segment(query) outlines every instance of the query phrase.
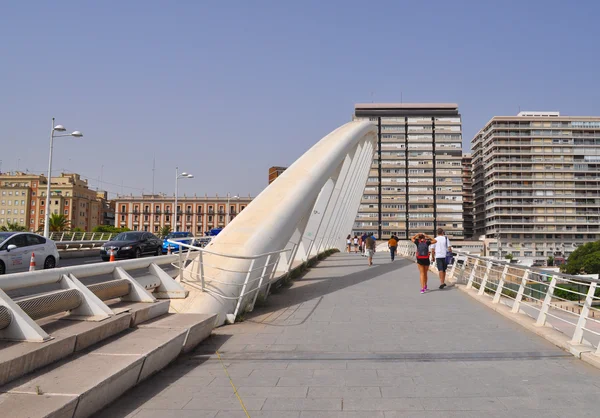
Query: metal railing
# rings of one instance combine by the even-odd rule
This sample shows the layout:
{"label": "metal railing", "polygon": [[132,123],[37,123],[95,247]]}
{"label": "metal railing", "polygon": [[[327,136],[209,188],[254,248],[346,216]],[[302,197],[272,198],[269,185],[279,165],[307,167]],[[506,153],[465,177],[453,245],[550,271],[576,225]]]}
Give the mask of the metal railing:
{"label": "metal railing", "polygon": [[[446,279],[464,285],[469,289],[476,290],[479,296],[490,298],[493,304],[501,303],[510,307],[512,313],[528,315],[535,320],[535,325],[540,327],[550,323],[555,328],[570,338],[570,346],[583,348],[600,356],[600,280],[587,277],[569,275],[551,271],[523,266],[503,261],[473,255],[463,252],[456,252],[455,260]],[[415,257],[416,246],[410,242],[401,242],[398,249],[400,254],[407,257]]]}
{"label": "metal railing", "polygon": [[68,242],[81,241],[109,241],[118,234],[115,233],[89,232],[50,232],[50,239],[58,243],[59,242],[70,241]]}
{"label": "metal railing", "polygon": [[[171,264],[178,257],[174,256],[160,256],[108,263],[99,263],[4,275],[0,277],[0,339],[22,341],[42,342],[52,338],[34,321],[49,316],[68,311],[74,319],[102,320],[117,314],[103,301],[119,298],[124,301],[154,303],[159,299],[185,298],[188,292],[159,266]],[[58,283],[59,290],[34,294],[24,297],[12,298],[4,292],[20,290]],[[86,286],[78,279],[92,277],[112,274],[112,279]],[[147,268],[147,274],[133,277],[127,271]]]}
{"label": "metal railing", "polygon": [[[281,254],[289,252],[293,253],[295,248],[281,250],[250,256],[243,256],[219,253],[200,247],[179,242],[175,240],[166,241],[179,246],[178,257],[178,263],[172,265],[182,271],[178,277],[181,282],[221,299],[237,301],[233,315],[235,319],[242,308],[243,301],[246,297],[253,295],[250,303],[244,307],[245,311],[252,312],[261,289],[266,288],[265,294],[267,295],[281,259]],[[217,278],[221,272],[245,275],[243,283],[235,283],[222,281]],[[215,285],[231,286],[239,289],[239,294],[236,290],[232,295],[227,295]],[[284,273],[290,272],[291,260],[285,267]],[[184,260],[183,249],[188,249]]]}

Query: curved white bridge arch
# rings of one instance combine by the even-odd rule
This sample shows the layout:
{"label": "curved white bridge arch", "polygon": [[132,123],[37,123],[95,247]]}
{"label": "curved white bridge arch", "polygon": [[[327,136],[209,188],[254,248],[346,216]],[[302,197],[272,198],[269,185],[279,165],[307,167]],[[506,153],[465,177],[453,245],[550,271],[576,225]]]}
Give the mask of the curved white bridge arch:
{"label": "curved white bridge arch", "polygon": [[186,299],[172,300],[172,309],[179,312],[218,313],[217,323],[222,324],[228,317],[231,321],[239,311],[253,306],[257,294],[265,287],[276,271],[285,272],[296,261],[303,261],[323,251],[333,248],[344,249],[346,235],[351,231],[371,165],[377,139],[377,128],[368,122],[350,122],[338,128],[323,138],[305,153],[259,195],[202,251],[191,257],[192,261],[180,274],[181,283],[191,292]]}

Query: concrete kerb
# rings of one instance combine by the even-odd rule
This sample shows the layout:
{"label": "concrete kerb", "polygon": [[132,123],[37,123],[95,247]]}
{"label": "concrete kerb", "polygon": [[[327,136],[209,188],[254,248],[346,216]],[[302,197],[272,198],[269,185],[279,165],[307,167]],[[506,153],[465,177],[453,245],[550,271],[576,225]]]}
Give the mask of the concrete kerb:
{"label": "concrete kerb", "polygon": [[[590,345],[576,345],[572,344],[569,337],[548,324],[544,326],[537,326],[534,319],[523,313],[513,313],[510,307],[501,302],[496,304],[492,302],[492,299],[486,295],[477,295],[478,289],[468,289],[463,285],[454,282],[454,286],[498,313],[522,326],[528,330],[552,343],[556,346],[595,367],[600,369],[600,356],[594,354],[596,349]],[[411,257],[402,257],[414,261]]]}
{"label": "concrete kerb", "polygon": [[496,304],[492,303],[492,299],[485,295],[477,295],[477,289],[468,289],[462,285],[454,284],[457,288],[505,317],[515,322],[537,335],[543,338],[565,351],[570,353],[589,364],[600,369],[600,357],[594,354],[595,348],[590,345],[577,345],[571,344],[569,337],[548,324],[544,326],[537,326],[534,319],[523,313],[513,313],[510,307],[501,302]]}

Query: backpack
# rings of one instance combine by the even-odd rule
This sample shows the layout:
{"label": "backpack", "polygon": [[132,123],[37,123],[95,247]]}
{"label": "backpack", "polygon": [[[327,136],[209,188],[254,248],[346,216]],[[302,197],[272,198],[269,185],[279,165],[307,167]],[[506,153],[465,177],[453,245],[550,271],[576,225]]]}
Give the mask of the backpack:
{"label": "backpack", "polygon": [[417,247],[416,254],[417,259],[429,259],[430,254],[429,251],[429,241],[425,240],[421,240],[417,243]]}

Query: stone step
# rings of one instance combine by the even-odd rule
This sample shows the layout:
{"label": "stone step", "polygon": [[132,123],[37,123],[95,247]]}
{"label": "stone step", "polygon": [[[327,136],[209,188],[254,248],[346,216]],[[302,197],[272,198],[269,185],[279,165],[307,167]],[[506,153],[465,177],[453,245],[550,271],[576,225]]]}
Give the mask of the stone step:
{"label": "stone step", "polygon": [[171,314],[152,321],[113,337],[84,351],[10,383],[0,388],[0,416],[39,418],[43,417],[62,418],[85,418],[100,410],[134,386],[166,366],[185,350],[189,350],[209,335],[217,315],[186,314]]}
{"label": "stone step", "polygon": [[119,302],[110,305],[117,315],[101,321],[87,321],[71,320],[68,315],[58,315],[38,322],[41,327],[54,338],[45,342],[14,342],[4,341],[0,342],[0,386],[36,370],[72,355],[112,336],[120,333],[145,321],[150,320],[167,313],[169,306],[169,300],[160,300],[154,303],[133,303]]}

